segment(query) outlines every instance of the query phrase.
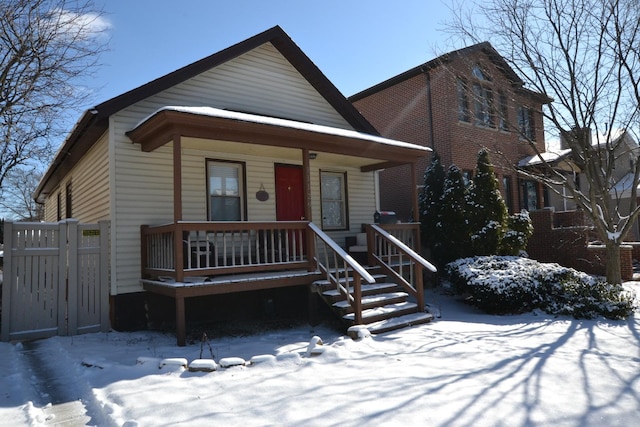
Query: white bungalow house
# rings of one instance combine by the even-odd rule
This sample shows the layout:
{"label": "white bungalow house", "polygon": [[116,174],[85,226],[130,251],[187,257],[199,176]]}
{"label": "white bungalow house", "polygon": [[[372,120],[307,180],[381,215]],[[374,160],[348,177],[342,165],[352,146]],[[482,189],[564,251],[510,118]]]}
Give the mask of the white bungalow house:
{"label": "white bungalow house", "polygon": [[277,288],[309,286],[323,277],[346,301],[353,323],[366,322],[363,284],[376,279],[343,250],[346,238],[368,230],[369,263],[383,270],[417,299],[417,312],[424,312],[421,269],[431,265],[417,255],[417,224],[390,224],[384,227],[371,226],[378,200],[376,171],[392,165],[411,164],[428,153],[428,148],[380,137],[376,131],[342,95],[279,26],[273,28],[91,108],[83,114],[59,150],[33,196],[44,205],[46,222],[74,217],[82,222],[110,221],[110,288],[111,324],[119,330],[145,317],[145,297],[150,293],[174,297],[178,343],[185,344],[185,298]]}

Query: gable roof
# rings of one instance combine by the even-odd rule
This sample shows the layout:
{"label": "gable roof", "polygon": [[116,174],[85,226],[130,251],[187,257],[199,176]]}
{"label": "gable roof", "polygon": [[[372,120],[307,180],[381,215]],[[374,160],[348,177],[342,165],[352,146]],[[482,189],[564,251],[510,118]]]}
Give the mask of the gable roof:
{"label": "gable roof", "polygon": [[524,82],[511,67],[506,61],[493,47],[489,42],[485,41],[474,45],[469,46],[450,52],[444,54],[384,81],[349,97],[350,102],[354,102],[414,77],[427,72],[440,66],[451,62],[458,58],[462,57],[474,52],[480,52],[484,53],[512,84],[515,89],[523,92],[530,96],[539,97],[542,102],[550,102],[550,99],[545,95],[524,88]]}
{"label": "gable roof", "polygon": [[357,131],[374,135],[380,135],[376,130],[339,91],[284,31],[281,27],[275,26],[259,34],[124,93],[99,104],[87,110],[78,121],[60,148],[34,193],[34,199],[38,199],[43,194],[49,193],[68,170],[76,164],[108,128],[109,117],[117,112],[151,96],[185,81],[250,51],[266,43],[271,43],[333,108]]}

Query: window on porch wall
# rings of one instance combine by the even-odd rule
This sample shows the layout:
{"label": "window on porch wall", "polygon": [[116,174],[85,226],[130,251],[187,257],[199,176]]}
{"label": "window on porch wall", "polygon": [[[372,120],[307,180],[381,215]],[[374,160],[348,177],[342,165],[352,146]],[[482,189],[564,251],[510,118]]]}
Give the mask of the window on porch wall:
{"label": "window on porch wall", "polygon": [[321,171],[321,194],[322,224],[322,228],[332,230],[347,229],[348,219],[347,221],[346,196],[346,173]]}
{"label": "window on porch wall", "polygon": [[212,221],[240,221],[245,220],[244,167],[243,163],[212,161],[207,162],[209,204],[208,209],[208,218]]}

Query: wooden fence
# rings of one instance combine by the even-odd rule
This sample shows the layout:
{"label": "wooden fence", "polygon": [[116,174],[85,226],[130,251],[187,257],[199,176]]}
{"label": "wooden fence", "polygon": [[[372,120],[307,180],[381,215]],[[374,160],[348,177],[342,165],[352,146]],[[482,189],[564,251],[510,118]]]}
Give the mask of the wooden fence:
{"label": "wooden fence", "polygon": [[3,341],[44,338],[56,335],[74,335],[84,333],[109,330],[109,221],[102,221],[97,224],[81,224],[76,220],[70,219],[56,223],[39,223],[5,222],[4,239],[4,273],[2,289],[2,314],[1,337]]}

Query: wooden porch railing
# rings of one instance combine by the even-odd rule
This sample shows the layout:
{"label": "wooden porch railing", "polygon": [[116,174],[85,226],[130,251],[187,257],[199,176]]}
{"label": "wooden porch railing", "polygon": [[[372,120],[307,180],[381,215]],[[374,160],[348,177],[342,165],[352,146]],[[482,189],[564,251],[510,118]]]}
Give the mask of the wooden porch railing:
{"label": "wooden porch railing", "polygon": [[[410,294],[416,298],[419,310],[424,312],[424,295],[423,272],[425,268],[434,273],[438,270],[415,251],[419,251],[419,224],[406,223],[384,225],[384,230],[381,225],[373,224],[366,225],[369,261],[369,265],[378,265]],[[414,251],[405,241],[416,248]]]}
{"label": "wooden porch railing", "polygon": [[180,282],[186,277],[195,276],[206,276],[261,271],[310,268],[309,260],[313,259],[312,246],[307,244],[305,235],[308,222],[304,221],[268,222],[192,222],[183,221],[159,226],[141,226],[142,277],[169,276]]}
{"label": "wooden porch railing", "polygon": [[[318,269],[325,275],[330,284],[338,290],[346,299],[354,311],[354,319],[356,324],[362,323],[362,296],[361,289],[362,279],[369,283],[375,283],[375,278],[369,273],[343,249],[338,245],[317,226],[313,223],[309,223],[308,227],[312,235],[313,246],[315,247],[315,254],[314,261]],[[353,288],[353,293],[351,293],[349,287],[351,283]]]}

